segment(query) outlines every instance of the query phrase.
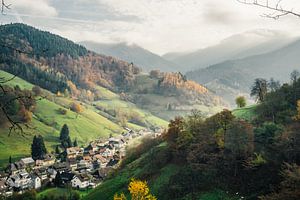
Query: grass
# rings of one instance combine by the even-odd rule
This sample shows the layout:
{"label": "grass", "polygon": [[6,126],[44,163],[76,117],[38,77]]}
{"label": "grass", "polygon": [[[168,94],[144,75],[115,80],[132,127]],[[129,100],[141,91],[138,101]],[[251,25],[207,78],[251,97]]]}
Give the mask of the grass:
{"label": "grass", "polygon": [[[138,178],[148,173],[151,167],[147,161],[149,158],[149,152],[143,154],[139,158],[128,164],[127,164],[125,168],[119,171],[113,176],[98,187],[90,193],[83,199],[88,200],[106,200],[113,199],[114,194],[118,194],[123,193],[126,195],[128,195],[127,187],[131,179],[131,178],[135,178],[140,179]],[[151,179],[152,180],[148,180],[148,185],[150,189],[152,194],[157,195],[160,191],[160,189],[168,185],[170,177],[177,173],[181,167],[174,164],[168,164],[163,167],[156,169]],[[155,147],[154,148],[160,151],[166,148],[165,144],[162,144]]]}
{"label": "grass", "polygon": [[[59,144],[58,138],[61,127],[65,124],[67,124],[70,130],[70,135],[72,140],[77,139],[80,145],[85,145],[89,142],[97,138],[103,138],[107,137],[111,134],[115,135],[124,132],[123,128],[118,124],[100,113],[94,106],[79,102],[79,103],[83,104],[84,111],[78,115],[70,110],[69,107],[74,100],[69,98],[56,96],[47,91],[44,91],[50,94],[49,98],[37,101],[37,105],[34,113],[32,122],[28,125],[33,128],[25,129],[26,136],[22,136],[17,133],[13,133],[9,138],[8,134],[9,132],[8,128],[0,128],[0,167],[4,167],[7,163],[9,157],[12,156],[14,160],[30,155],[30,146],[34,135],[41,135],[44,137],[45,143],[49,152],[54,151],[56,145]],[[121,100],[118,95],[103,87],[97,86],[97,90],[100,91],[103,100],[96,103],[109,108],[120,109],[130,112],[133,111],[139,113],[149,124],[157,126],[167,126],[167,122],[157,117],[146,111],[137,108],[134,104]],[[27,89],[31,90],[34,85],[16,76],[14,79],[5,84],[13,87],[17,85],[22,89]],[[8,80],[12,78],[13,75],[0,70],[0,77],[3,77]],[[128,123],[128,127],[137,130],[146,128],[132,123]],[[58,110],[63,108],[68,110],[66,115],[59,114]]]}
{"label": "grass", "polygon": [[251,121],[255,118],[256,114],[256,105],[252,105],[244,108],[241,108],[233,110],[233,116],[234,114],[237,118],[242,119],[247,121]]}
{"label": "grass", "polygon": [[[49,196],[47,197],[51,196],[55,198],[61,197],[65,195],[70,193],[70,190],[66,188],[48,188],[50,189],[42,190],[44,191],[38,193],[37,198],[40,199],[44,196]],[[87,195],[89,190],[84,191],[80,191],[76,190],[80,194],[81,198],[82,198]]]}

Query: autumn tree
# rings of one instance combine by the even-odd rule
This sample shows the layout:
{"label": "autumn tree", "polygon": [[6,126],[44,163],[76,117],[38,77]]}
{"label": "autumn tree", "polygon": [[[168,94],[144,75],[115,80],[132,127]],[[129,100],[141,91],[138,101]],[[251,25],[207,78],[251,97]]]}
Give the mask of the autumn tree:
{"label": "autumn tree", "polygon": [[238,108],[242,108],[246,106],[246,98],[244,96],[240,96],[236,98],[236,103]]}
{"label": "autumn tree", "polygon": [[298,100],[297,103],[297,113],[295,117],[293,118],[296,120],[300,120],[300,100]]}
{"label": "autumn tree", "polygon": [[[155,196],[153,196],[150,192],[150,190],[146,181],[131,179],[131,180],[128,186],[128,189],[131,196],[131,200],[157,200]],[[117,193],[114,197],[114,200],[126,200],[126,198],[124,194],[122,193],[121,195],[117,195]]]}
{"label": "autumn tree", "polygon": [[257,78],[254,83],[251,89],[251,96],[255,97],[257,101],[262,102],[264,102],[266,95],[268,91],[268,84],[266,80],[261,78]]}
{"label": "autumn tree", "polygon": [[77,113],[76,118],[78,117],[79,113],[83,112],[83,108],[79,103],[73,102],[71,105],[71,110]]}

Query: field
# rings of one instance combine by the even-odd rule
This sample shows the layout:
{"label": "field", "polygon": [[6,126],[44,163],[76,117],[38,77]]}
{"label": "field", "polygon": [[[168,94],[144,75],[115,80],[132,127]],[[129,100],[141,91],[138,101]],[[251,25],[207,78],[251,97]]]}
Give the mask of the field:
{"label": "field", "polygon": [[[24,128],[25,135],[14,132],[9,136],[8,126],[0,128],[0,168],[7,164],[9,156],[12,156],[14,160],[26,156],[30,155],[30,145],[34,135],[42,135],[49,152],[53,151],[55,147],[59,142],[58,138],[61,127],[65,124],[67,124],[70,130],[70,135],[72,140],[78,139],[79,145],[85,145],[93,139],[107,137],[111,134],[114,135],[122,133],[125,130],[116,121],[112,120],[98,110],[94,106],[81,102],[77,102],[82,104],[84,108],[83,112],[78,115],[69,109],[70,104],[76,100],[64,97],[58,97],[46,91],[44,92],[49,93],[48,97],[37,101],[37,105],[33,114],[33,118],[29,128]],[[133,110],[141,115],[147,122],[150,126],[166,126],[167,122],[159,118],[154,116],[148,112],[138,108],[133,104],[120,100],[118,95],[106,89],[106,88],[99,87],[96,89],[100,90],[103,96],[103,100],[93,103],[98,104],[116,109],[122,109],[129,112]],[[6,84],[12,87],[18,85],[22,89],[32,90],[33,85],[17,77],[10,81]],[[141,129],[146,128],[137,124],[129,123],[126,125],[133,129]],[[13,75],[0,70],[0,77],[11,78]],[[59,113],[59,109],[66,109],[68,112],[64,115]]]}
{"label": "field", "polygon": [[256,107],[256,105],[253,105],[243,108],[233,110],[233,115],[234,115],[238,118],[243,119],[247,121],[251,121],[256,115],[255,111]]}

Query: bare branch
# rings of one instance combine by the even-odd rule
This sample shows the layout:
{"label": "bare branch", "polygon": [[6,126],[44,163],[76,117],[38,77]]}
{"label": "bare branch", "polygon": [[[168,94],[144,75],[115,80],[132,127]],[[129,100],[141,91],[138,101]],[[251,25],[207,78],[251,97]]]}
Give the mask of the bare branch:
{"label": "bare branch", "polygon": [[10,6],[11,8],[11,4],[7,4],[6,5],[5,0],[1,0],[1,14],[5,14],[4,11],[6,8],[7,10],[11,9]]}
{"label": "bare branch", "polygon": [[276,20],[280,18],[281,17],[289,15],[295,16],[300,18],[300,13],[294,12],[293,9],[289,10],[282,7],[281,4],[282,0],[278,0],[277,3],[272,6],[272,4],[271,6],[268,0],[267,0],[263,3],[262,3],[257,0],[236,0],[240,3],[248,5],[260,7],[268,9],[269,10],[273,12],[271,13],[261,15],[264,17],[271,18]]}

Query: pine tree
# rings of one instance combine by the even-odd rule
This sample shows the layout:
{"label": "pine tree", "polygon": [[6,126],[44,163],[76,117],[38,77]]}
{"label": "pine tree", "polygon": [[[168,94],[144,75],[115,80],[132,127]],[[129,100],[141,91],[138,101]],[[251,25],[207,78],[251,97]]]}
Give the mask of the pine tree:
{"label": "pine tree", "polygon": [[68,124],[64,124],[61,130],[60,135],[60,140],[62,141],[66,141],[68,139],[69,135],[69,129],[67,125]]}
{"label": "pine tree", "polygon": [[44,159],[44,157],[47,152],[44,142],[43,138],[40,134],[39,136],[34,136],[33,141],[31,147],[31,154],[33,159],[36,160],[40,159]]}
{"label": "pine tree", "polygon": [[12,162],[12,157],[10,155],[9,160],[9,164],[13,163]]}
{"label": "pine tree", "polygon": [[54,181],[54,185],[57,187],[61,186],[62,184],[62,180],[60,172],[58,171],[55,177]]}
{"label": "pine tree", "polygon": [[61,152],[58,145],[57,147],[56,145],[56,147],[55,152],[58,156]]}
{"label": "pine tree", "polygon": [[76,138],[73,143],[73,146],[76,147],[78,146],[78,143]]}

